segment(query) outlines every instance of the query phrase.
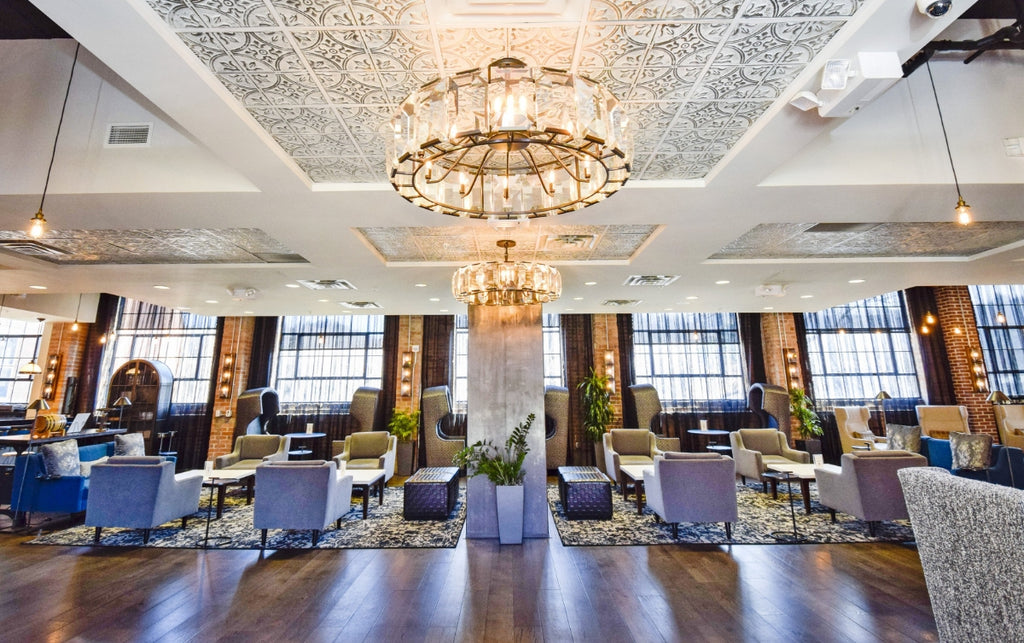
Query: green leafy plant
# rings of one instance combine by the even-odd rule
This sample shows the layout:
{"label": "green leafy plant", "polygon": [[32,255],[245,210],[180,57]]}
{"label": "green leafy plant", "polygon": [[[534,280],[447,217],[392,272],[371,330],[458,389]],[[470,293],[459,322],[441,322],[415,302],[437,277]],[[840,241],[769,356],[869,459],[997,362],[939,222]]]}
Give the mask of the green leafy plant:
{"label": "green leafy plant", "polygon": [[801,389],[792,387],[789,391],[790,405],[791,412],[797,420],[799,424],[798,430],[803,438],[820,437],[823,433],[823,429],[818,415],[812,410],[813,402],[809,396]]}
{"label": "green leafy plant", "polygon": [[529,449],[526,442],[528,432],[536,416],[532,413],[527,416],[526,420],[515,427],[503,447],[498,447],[488,440],[477,442],[458,452],[453,459],[453,463],[460,467],[465,467],[469,476],[486,475],[491,482],[500,486],[519,486],[523,484],[525,475],[523,464]]}
{"label": "green leafy plant", "polygon": [[589,440],[596,442],[601,441],[605,432],[614,415],[614,410],[610,401],[610,393],[608,389],[608,378],[604,375],[599,374],[591,367],[590,374],[581,381],[577,387],[582,393],[582,404],[584,431]]}
{"label": "green leafy plant", "polygon": [[393,412],[392,416],[388,424],[388,428],[391,434],[395,436],[401,442],[408,442],[415,439],[419,421],[420,412],[417,410],[410,413],[396,408]]}

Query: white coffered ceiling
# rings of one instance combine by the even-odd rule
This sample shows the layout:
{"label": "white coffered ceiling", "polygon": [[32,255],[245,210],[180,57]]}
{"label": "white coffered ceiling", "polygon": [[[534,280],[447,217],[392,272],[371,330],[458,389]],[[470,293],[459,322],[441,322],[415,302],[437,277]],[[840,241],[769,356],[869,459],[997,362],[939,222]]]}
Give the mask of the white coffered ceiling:
{"label": "white coffered ceiling", "polygon": [[[986,224],[965,231],[949,227],[955,196],[926,72],[920,69],[849,119],[826,119],[787,105],[799,90],[816,90],[825,59],[888,50],[905,60],[949,25],[965,5],[937,21],[921,16],[911,0],[727,0],[723,2],[558,0],[517,3],[457,0],[90,0],[32,0],[82,46],[44,210],[55,231],[41,242],[65,251],[59,262],[15,247],[0,250],[0,290],[14,294],[42,284],[51,293],[112,292],[213,314],[339,313],[341,299],[376,302],[386,314],[461,312],[448,287],[453,264],[494,257],[493,240],[509,235],[529,258],[553,262],[564,274],[565,294],[551,312],[615,312],[607,301],[640,300],[631,310],[809,310],[915,284],[1021,282],[1024,159],[1006,156],[1002,139],[1024,136],[1018,105],[1024,97],[1021,52],[989,53],[965,67],[952,55],[932,62],[964,195]],[[635,128],[633,176],[621,192],[600,205],[506,232],[416,208],[397,196],[386,182],[382,128],[408,92],[436,76],[480,66],[507,55],[593,77],[620,97]],[[75,47],[72,41],[0,41],[0,78],[8,98],[0,119],[0,240],[19,240],[37,206]],[[120,149],[103,144],[109,124],[151,124],[150,145]],[[347,279],[357,290],[343,296],[285,287],[299,280]],[[1000,25],[961,20],[956,37],[979,37]],[[855,232],[807,232],[815,223],[871,223]],[[628,278],[647,275],[679,277],[665,286],[626,286]],[[766,300],[754,294],[760,284],[785,284],[787,296]],[[249,288],[259,295],[236,302],[228,292]]]}

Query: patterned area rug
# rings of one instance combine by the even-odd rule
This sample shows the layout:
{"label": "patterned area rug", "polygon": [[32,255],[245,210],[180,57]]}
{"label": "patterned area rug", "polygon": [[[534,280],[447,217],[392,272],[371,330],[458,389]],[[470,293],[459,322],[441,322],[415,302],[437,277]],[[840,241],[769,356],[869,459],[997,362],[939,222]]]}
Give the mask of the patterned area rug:
{"label": "patterned area rug", "polygon": [[[677,538],[673,539],[671,525],[655,521],[655,514],[645,505],[642,515],[637,515],[634,495],[624,502],[621,493],[613,493],[613,516],[611,520],[568,520],[563,514],[556,484],[549,486],[547,492],[555,523],[563,544],[568,546],[684,544],[783,544],[792,542],[793,524],[785,485],[780,485],[778,500],[772,500],[771,495],[760,493],[761,485],[737,485],[738,521],[732,525],[732,540],[727,539],[723,523],[680,523]],[[804,512],[798,484],[794,486],[794,499],[797,533],[807,543],[909,542],[915,540],[909,521],[881,522],[874,538],[869,536],[867,523],[845,514],[837,514],[837,523],[832,524],[828,509],[818,503],[816,489],[811,483],[812,513],[808,516]]]}
{"label": "patterned area rug", "polygon": [[[334,529],[333,523],[321,536],[317,549],[422,548],[452,548],[457,545],[465,519],[465,487],[461,488],[458,502],[451,518],[445,521],[407,521],[403,519],[403,488],[387,486],[383,505],[379,506],[376,496],[370,499],[368,519],[362,520],[362,503],[353,501],[353,508],[343,517],[341,529]],[[99,547],[203,548],[206,531],[207,495],[204,490],[200,505],[200,511],[190,517],[187,529],[180,529],[180,520],[173,521],[151,531],[149,543],[143,546],[141,530],[113,528],[103,528]],[[209,549],[260,549],[260,531],[253,528],[253,507],[244,503],[244,495],[229,493],[222,518],[210,521]],[[93,546],[94,527],[78,526],[43,535],[27,543],[37,545]],[[269,530],[266,549],[311,549],[310,531]]]}

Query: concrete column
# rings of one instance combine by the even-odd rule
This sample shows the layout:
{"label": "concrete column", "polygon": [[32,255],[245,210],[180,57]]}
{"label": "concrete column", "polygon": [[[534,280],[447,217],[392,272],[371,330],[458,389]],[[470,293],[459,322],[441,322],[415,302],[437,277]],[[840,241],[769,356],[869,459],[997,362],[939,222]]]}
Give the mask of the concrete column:
{"label": "concrete column", "polygon": [[[528,435],[529,452],[525,460],[524,519],[524,536],[529,538],[548,537],[548,508],[546,494],[546,463],[544,431],[542,308],[540,304],[528,306],[469,306],[467,445],[484,439],[503,446],[513,428],[533,412],[535,419]],[[469,479],[467,486],[467,538],[496,538],[498,534],[494,487],[484,475]]]}

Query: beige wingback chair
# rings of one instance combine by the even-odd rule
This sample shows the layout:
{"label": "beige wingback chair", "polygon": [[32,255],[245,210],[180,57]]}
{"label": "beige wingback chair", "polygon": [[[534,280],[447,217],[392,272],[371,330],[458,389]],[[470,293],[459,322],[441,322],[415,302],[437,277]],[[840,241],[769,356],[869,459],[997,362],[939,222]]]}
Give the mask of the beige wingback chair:
{"label": "beige wingback chair", "polygon": [[918,422],[921,427],[922,435],[940,439],[948,439],[951,432],[970,433],[967,408],[963,406],[945,405],[919,405],[915,407],[918,418]]}
{"label": "beige wingback chair", "polygon": [[731,524],[737,520],[738,511],[735,478],[735,463],[731,458],[715,453],[670,453],[655,457],[652,470],[644,470],[644,488],[647,503],[658,518],[672,525],[674,538],[678,536],[678,522],[725,522],[726,537],[731,539]]}
{"label": "beige wingback chair", "polygon": [[216,469],[255,469],[257,465],[265,461],[272,461],[287,460],[290,438],[285,436],[270,434],[262,435],[243,435],[236,438],[234,448],[231,453],[217,457],[214,465]]}
{"label": "beige wingback chair", "polygon": [[874,537],[878,521],[906,519],[908,515],[900,482],[896,472],[906,467],[925,467],[928,463],[924,456],[906,451],[866,451],[842,455],[841,466],[825,465],[814,468],[820,503],[830,509],[832,521],[836,522],[836,512],[839,511],[867,521],[870,535]]}
{"label": "beige wingback chair", "polygon": [[603,445],[605,454],[606,472],[613,481],[622,486],[620,465],[653,465],[655,456],[665,454],[658,448],[655,434],[647,429],[612,429],[603,435]]}
{"label": "beige wingback chair", "polygon": [[566,387],[556,386],[546,386],[544,400],[546,423],[550,422],[551,430],[546,439],[546,469],[551,470],[567,465],[569,430],[569,391]]}
{"label": "beige wingback chair", "polygon": [[994,408],[996,424],[998,429],[1001,444],[1024,449],[1024,403],[1014,405],[995,405]]}
{"label": "beige wingback chair", "polygon": [[841,406],[834,408],[834,412],[843,453],[851,453],[854,446],[862,445],[877,449],[886,449],[886,438],[882,436],[875,436],[869,427],[870,408],[865,406]]}
{"label": "beige wingback chair", "polygon": [[762,476],[768,464],[777,463],[811,463],[811,457],[809,453],[793,449],[789,445],[785,434],[775,429],[740,429],[730,433],[730,442],[737,472],[745,484],[747,476],[763,483],[763,490],[767,493],[767,482]]}

